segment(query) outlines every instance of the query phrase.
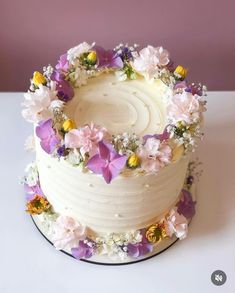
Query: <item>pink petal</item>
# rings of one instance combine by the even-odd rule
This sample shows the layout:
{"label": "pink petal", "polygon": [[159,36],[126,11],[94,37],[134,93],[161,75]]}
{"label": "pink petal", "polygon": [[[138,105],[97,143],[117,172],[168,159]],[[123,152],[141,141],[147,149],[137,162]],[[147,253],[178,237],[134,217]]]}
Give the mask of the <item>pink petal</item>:
{"label": "pink petal", "polygon": [[103,167],[102,170],[103,178],[105,179],[106,183],[110,183],[113,178],[113,175],[108,165],[107,167]]}
{"label": "pink petal", "polygon": [[110,148],[109,144],[102,141],[100,141],[98,145],[99,147],[99,149],[100,157],[105,160],[109,160],[110,156]]}
{"label": "pink petal", "polygon": [[126,163],[127,157],[125,156],[115,156],[117,157],[113,159],[110,163],[110,165],[116,168],[117,169],[122,170],[124,167]]}
{"label": "pink petal", "polygon": [[106,161],[104,159],[100,158],[100,157],[98,154],[94,156],[90,159],[88,161],[86,167],[87,165],[87,168],[96,174],[102,174],[102,168],[106,166],[104,165],[107,165]]}

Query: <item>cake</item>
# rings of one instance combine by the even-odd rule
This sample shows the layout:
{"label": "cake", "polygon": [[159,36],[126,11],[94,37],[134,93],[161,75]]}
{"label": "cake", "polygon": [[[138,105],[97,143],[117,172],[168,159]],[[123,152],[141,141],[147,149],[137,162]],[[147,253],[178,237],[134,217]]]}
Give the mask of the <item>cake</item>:
{"label": "cake", "polygon": [[141,49],[136,45],[131,46],[121,44],[110,51],[94,44],[84,42],[62,54],[55,68],[50,65],[43,68],[43,73],[36,71],[30,81],[30,87],[24,98],[22,114],[25,119],[33,124],[34,135],[27,139],[26,148],[36,150],[36,160],[27,166],[24,181],[27,210],[40,230],[54,246],[78,259],[101,263],[127,263],[145,259],[158,253],[170,246],[178,239],[184,239],[187,235],[189,222],[195,213],[195,166],[191,157],[202,135],[203,113],[205,109],[206,87],[190,83],[187,76],[188,70],[180,65],[174,66],[168,51],[161,47],[148,46]]}

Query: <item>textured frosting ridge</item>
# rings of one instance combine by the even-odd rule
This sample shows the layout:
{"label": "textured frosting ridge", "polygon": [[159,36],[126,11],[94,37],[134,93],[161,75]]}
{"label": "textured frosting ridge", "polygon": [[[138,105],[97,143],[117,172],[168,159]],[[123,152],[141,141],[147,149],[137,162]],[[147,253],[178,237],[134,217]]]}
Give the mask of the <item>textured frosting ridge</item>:
{"label": "textured frosting ridge", "polygon": [[53,206],[56,212],[70,216],[97,232],[120,232],[142,228],[153,223],[157,219],[170,209],[177,201],[184,182],[189,157],[182,157],[180,161],[171,164],[163,169],[156,175],[145,175],[141,174],[126,177],[121,175],[111,184],[106,184],[101,176],[98,176],[92,173],[83,173],[80,168],[72,166],[63,160],[59,161],[52,158],[42,150],[37,143],[37,162],[42,189],[50,202]]}

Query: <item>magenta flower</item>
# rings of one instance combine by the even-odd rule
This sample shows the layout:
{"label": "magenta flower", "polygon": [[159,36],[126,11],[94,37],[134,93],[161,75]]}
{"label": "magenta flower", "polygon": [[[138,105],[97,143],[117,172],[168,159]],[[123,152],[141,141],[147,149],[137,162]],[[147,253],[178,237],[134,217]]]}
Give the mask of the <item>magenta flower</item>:
{"label": "magenta flower", "polygon": [[52,127],[52,119],[49,119],[45,121],[42,121],[38,124],[40,125],[36,127],[36,134],[39,138],[40,140],[40,144],[42,148],[46,153],[51,154],[55,149],[58,144],[59,144],[60,140],[56,134],[54,129]]}
{"label": "magenta flower", "polygon": [[90,258],[94,253],[94,243],[88,239],[84,239],[86,240],[80,240],[77,247],[71,249],[71,254],[72,252],[73,257],[79,260],[83,258]]}
{"label": "magenta flower", "polygon": [[67,102],[72,99],[73,95],[74,97],[74,92],[73,88],[67,80],[65,80],[65,75],[57,71],[54,71],[51,76],[51,80],[55,81],[56,83],[56,90],[58,91],[57,95],[61,101]]}
{"label": "magenta flower", "polygon": [[184,216],[188,219],[191,219],[195,214],[195,206],[196,202],[194,201],[193,200],[191,194],[188,190],[182,189],[182,195],[183,195],[181,199],[177,205],[177,211],[178,213],[183,215]]}
{"label": "magenta flower", "polygon": [[103,48],[99,46],[95,46],[94,49],[96,51],[97,55],[98,63],[98,67],[117,68],[122,68],[123,66],[123,62],[121,58],[115,51],[111,50],[106,50]]}
{"label": "magenta flower", "polygon": [[63,72],[67,72],[69,68],[69,61],[67,59],[67,54],[62,54],[64,55],[61,55],[59,60],[58,61],[58,62],[55,67],[58,71]]}
{"label": "magenta flower", "polygon": [[142,235],[142,241],[138,243],[134,244],[130,243],[127,245],[127,254],[132,257],[135,258],[137,258],[146,254],[152,252],[153,248],[153,245],[148,242],[143,232]]}
{"label": "magenta flower", "polygon": [[116,177],[118,176],[124,167],[126,163],[127,158],[124,154],[124,156],[118,154],[114,149],[112,145],[103,141],[102,141],[98,143],[98,154],[94,155],[87,163],[87,168],[93,172],[97,174],[102,174],[106,182],[109,183]]}
{"label": "magenta flower", "polygon": [[150,138],[154,138],[160,140],[161,143],[163,141],[169,139],[170,135],[170,134],[167,128],[168,128],[168,125],[167,125],[164,130],[162,134],[146,135],[143,137],[143,144],[145,144],[149,137]]}

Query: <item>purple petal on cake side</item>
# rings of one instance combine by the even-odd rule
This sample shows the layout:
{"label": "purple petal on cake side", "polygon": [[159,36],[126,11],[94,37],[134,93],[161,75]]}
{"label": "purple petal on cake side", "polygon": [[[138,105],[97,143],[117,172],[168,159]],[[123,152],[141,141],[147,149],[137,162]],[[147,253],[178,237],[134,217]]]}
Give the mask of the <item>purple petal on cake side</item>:
{"label": "purple petal on cake side", "polygon": [[195,214],[195,207],[196,201],[193,201],[191,193],[188,190],[184,189],[182,191],[182,195],[183,195],[181,199],[177,205],[178,208],[177,209],[178,213],[183,215],[184,216],[188,219],[191,219]]}
{"label": "purple petal on cake side", "polygon": [[116,177],[117,177],[125,166],[127,158],[125,155],[119,155],[114,149],[112,145],[103,141],[101,141],[98,145],[98,154],[97,154],[90,159],[88,161],[86,166],[90,170],[96,174],[102,174],[106,182],[109,183]]}
{"label": "purple petal on cake side", "polygon": [[41,121],[37,127],[36,128],[36,134],[40,139],[40,144],[43,150],[49,154],[50,154],[54,151],[56,147],[60,142],[60,140],[56,134],[55,130],[52,127],[52,119],[49,119],[45,121]]}
{"label": "purple petal on cake side", "polygon": [[71,249],[71,254],[72,252],[73,257],[79,260],[83,258],[91,258],[94,253],[93,242],[88,239],[84,239],[86,240],[80,240],[78,244],[78,247],[75,247]]}
{"label": "purple petal on cake side", "polygon": [[74,95],[74,90],[73,88],[67,80],[65,80],[65,78],[64,74],[54,70],[51,76],[51,80],[55,81],[56,83],[56,89],[58,92],[57,94],[60,100],[67,102],[72,99],[72,98]]}
{"label": "purple petal on cake side", "polygon": [[34,186],[29,186],[29,185],[25,183],[24,185],[24,189],[26,194],[26,199],[27,201],[31,201],[35,196],[37,194],[38,194],[43,197],[44,197],[43,191],[42,190],[39,184],[38,184]]}
{"label": "purple petal on cake side", "polygon": [[140,233],[142,234],[142,238],[141,242],[135,243],[134,244],[130,243],[127,246],[127,253],[130,257],[137,258],[142,256],[153,251],[153,244],[149,243],[146,238],[144,234],[145,233]]}

